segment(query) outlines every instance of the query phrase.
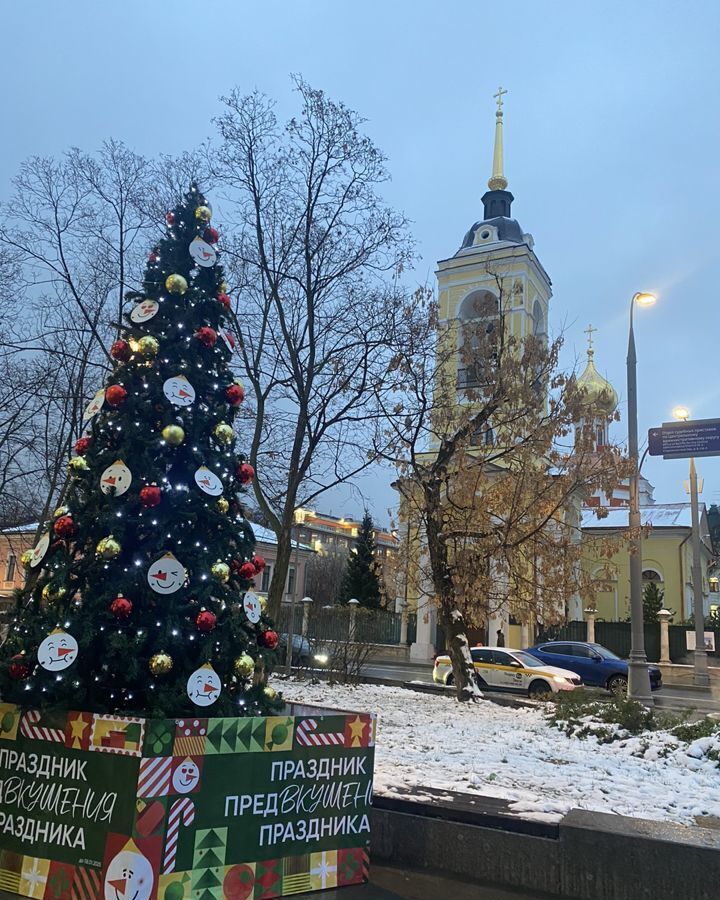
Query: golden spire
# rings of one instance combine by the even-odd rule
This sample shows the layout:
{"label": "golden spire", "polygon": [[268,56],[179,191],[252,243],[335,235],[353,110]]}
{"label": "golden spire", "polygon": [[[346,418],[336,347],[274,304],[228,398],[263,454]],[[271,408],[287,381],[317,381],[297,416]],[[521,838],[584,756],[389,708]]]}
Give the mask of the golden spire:
{"label": "golden spire", "polygon": [[499,86],[497,94],[493,95],[497,102],[495,134],[492,175],[488,182],[488,187],[492,190],[506,190],[508,183],[503,171],[503,114],[502,110],[503,102],[503,95],[508,92]]}

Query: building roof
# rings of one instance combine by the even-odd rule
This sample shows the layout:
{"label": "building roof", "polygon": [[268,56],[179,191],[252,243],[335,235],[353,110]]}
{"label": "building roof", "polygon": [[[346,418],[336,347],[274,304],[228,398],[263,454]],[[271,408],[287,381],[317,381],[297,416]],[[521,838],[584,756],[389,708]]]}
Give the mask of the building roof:
{"label": "building roof", "polygon": [[[657,528],[692,528],[691,503],[682,503],[655,504],[641,507],[640,512],[642,525]],[[583,508],[581,529],[621,529],[629,527],[629,506],[606,508],[607,516],[601,519],[597,517],[593,508]],[[701,504],[701,516],[704,511],[704,504]]]}

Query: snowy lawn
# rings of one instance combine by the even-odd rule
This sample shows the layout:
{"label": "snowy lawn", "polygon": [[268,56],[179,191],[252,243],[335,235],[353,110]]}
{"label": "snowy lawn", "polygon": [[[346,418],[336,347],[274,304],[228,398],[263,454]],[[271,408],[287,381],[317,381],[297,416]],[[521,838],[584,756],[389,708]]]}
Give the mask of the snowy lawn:
{"label": "snowy lawn", "polygon": [[549,724],[542,708],[513,709],[487,701],[463,706],[450,696],[417,693],[403,688],[368,685],[349,687],[279,680],[274,683],[289,701],[378,713],[379,719],[376,744],[375,793],[423,796],[423,788],[481,794],[510,800],[512,810],[525,817],[553,822],[573,807],[692,825],[696,816],[720,816],[720,767],[711,756],[720,750],[720,738],[703,738],[687,745],[665,732],[649,732],[635,738],[602,744],[594,737],[570,737]]}

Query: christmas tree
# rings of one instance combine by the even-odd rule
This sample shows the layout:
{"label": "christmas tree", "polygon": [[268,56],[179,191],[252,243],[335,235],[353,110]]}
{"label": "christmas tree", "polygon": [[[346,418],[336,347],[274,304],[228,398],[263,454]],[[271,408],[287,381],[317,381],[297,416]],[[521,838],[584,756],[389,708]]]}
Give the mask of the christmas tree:
{"label": "christmas tree", "polygon": [[165,236],[149,254],[142,292],[130,293],[120,338],[112,344],[113,371],[85,410],[86,429],[69,464],[71,484],[39,542],[22,560],[30,571],[28,586],[20,595],[1,658],[0,689],[3,699],[27,707],[54,707],[172,717],[197,713],[200,707],[215,716],[264,714],[282,705],[279,696],[264,682],[279,639],[250,588],[265,562],[254,553],[254,535],[237,497],[254,478],[253,468],[234,452],[233,423],[245,394],[241,383],[233,380],[229,366],[235,340],[226,325],[230,303],[217,252],[218,231],[210,224],[211,209],[194,186],[168,216]]}
{"label": "christmas tree", "polygon": [[345,603],[354,598],[358,600],[361,606],[373,608],[378,608],[381,604],[379,581],[377,573],[376,550],[373,521],[369,513],[366,509],[364,515],[355,545],[348,557],[347,568],[341,590],[341,601]]}

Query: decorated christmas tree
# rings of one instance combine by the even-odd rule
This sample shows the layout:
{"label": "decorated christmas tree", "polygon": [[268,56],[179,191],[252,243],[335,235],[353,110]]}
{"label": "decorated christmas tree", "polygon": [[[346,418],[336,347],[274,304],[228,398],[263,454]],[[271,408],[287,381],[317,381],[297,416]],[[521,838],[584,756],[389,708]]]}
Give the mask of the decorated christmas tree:
{"label": "decorated christmas tree", "polygon": [[199,711],[215,716],[266,714],[282,703],[263,677],[272,663],[278,639],[251,588],[264,563],[254,552],[254,536],[238,497],[255,476],[252,467],[234,452],[233,422],[244,397],[243,385],[233,379],[229,365],[235,343],[226,319],[230,303],[216,247],[219,232],[210,224],[211,209],[195,186],[167,217],[167,233],[149,255],[142,292],[129,294],[121,336],[110,348],[114,369],[84,412],[85,430],[70,461],[71,485],[35,548],[23,557],[30,575],[2,650],[0,689],[3,699],[27,707],[54,707],[172,717]]}

